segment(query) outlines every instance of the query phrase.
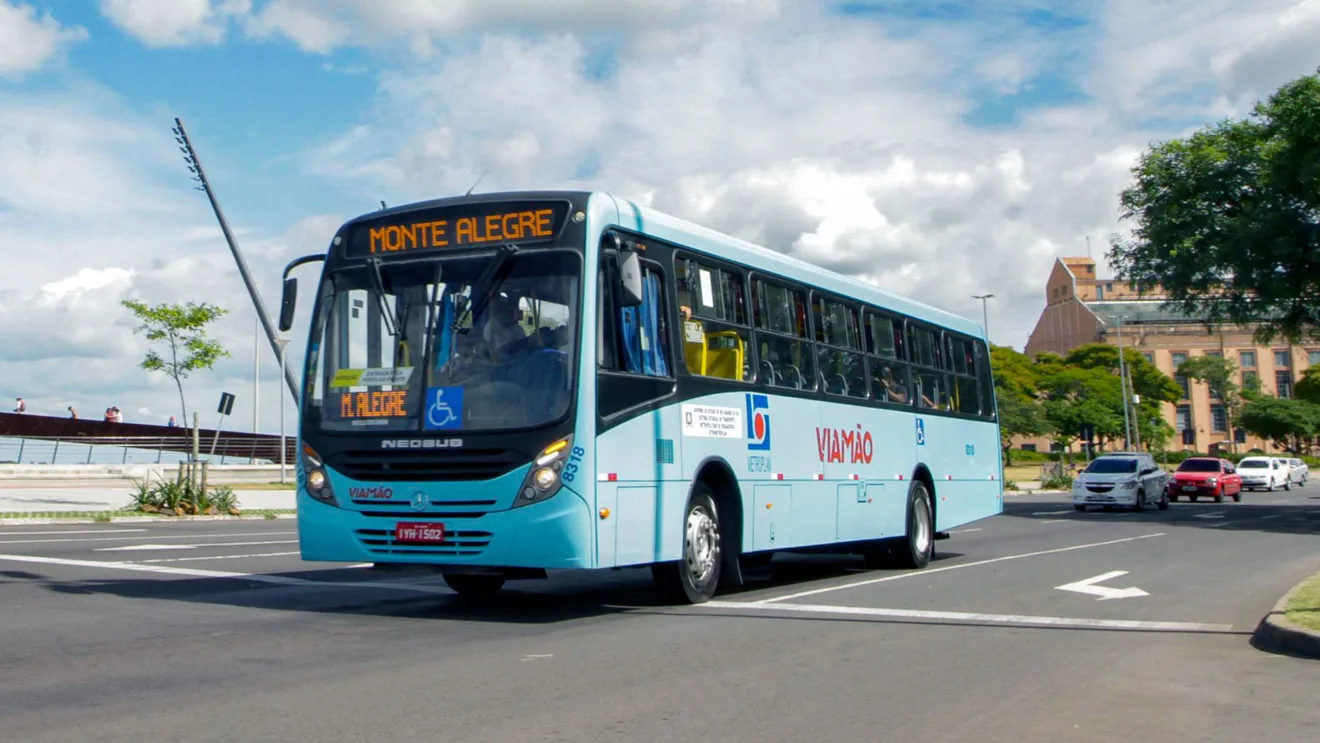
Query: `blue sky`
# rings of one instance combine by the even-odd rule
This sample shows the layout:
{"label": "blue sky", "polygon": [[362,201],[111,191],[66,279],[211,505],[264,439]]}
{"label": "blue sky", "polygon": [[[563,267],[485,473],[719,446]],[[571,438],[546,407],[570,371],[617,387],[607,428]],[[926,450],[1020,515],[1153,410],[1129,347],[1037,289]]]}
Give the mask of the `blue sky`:
{"label": "blue sky", "polygon": [[[1118,224],[1117,196],[1144,146],[1224,116],[1241,114],[1257,98],[1320,63],[1320,0],[1173,0],[938,2],[903,0],[447,0],[430,4],[389,0],[0,0],[0,260],[0,395],[22,393],[34,412],[119,405],[131,419],[160,420],[177,411],[171,386],[134,368],[145,348],[118,303],[131,296],[154,302],[206,299],[231,310],[215,330],[234,355],[188,383],[190,398],[251,386],[253,313],[204,197],[193,186],[169,133],[174,115],[184,119],[271,307],[283,264],[297,255],[322,250],[339,222],[378,206],[462,193],[486,170],[481,190],[571,187],[603,188],[977,319],[981,305],[970,296],[991,291],[990,330],[995,342],[1021,347],[1043,304],[1043,282],[1056,256],[1083,253],[1089,237],[1098,258]],[[278,400],[273,358],[264,358],[263,400]]]}

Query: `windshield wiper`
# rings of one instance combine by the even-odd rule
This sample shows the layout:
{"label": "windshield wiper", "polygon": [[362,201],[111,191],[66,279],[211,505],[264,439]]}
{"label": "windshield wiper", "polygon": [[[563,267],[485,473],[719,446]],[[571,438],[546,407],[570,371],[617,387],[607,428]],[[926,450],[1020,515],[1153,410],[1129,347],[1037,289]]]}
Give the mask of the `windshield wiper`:
{"label": "windshield wiper", "polygon": [[495,289],[502,278],[502,272],[520,248],[511,244],[500,247],[482,274],[472,286],[469,300],[461,316],[457,316],[452,323],[451,330],[464,333],[468,332],[461,328],[461,323],[470,316],[482,314],[490,302]]}
{"label": "windshield wiper", "polygon": [[[461,315],[456,315],[451,325],[451,334],[466,334],[470,329],[463,329],[462,324],[468,317],[482,314],[490,303],[492,297],[513,257],[519,250],[518,246],[510,244],[499,248],[482,274],[471,287],[469,299]],[[454,359],[458,343],[451,342],[449,358],[447,362],[447,378],[452,380],[454,373]]]}
{"label": "windshield wiper", "polygon": [[397,337],[393,317],[385,298],[385,289],[380,267],[381,261],[379,257],[371,257],[368,263],[370,269],[369,274],[371,278],[377,299],[379,303],[382,316],[385,320],[388,334],[392,337]]}

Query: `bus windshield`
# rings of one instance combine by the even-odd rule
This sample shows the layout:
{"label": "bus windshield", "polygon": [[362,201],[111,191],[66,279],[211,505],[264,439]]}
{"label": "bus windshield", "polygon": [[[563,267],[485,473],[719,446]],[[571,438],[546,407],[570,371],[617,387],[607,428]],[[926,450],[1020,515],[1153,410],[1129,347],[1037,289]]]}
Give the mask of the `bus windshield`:
{"label": "bus windshield", "polygon": [[531,428],[555,422],[568,412],[572,399],[581,267],[580,255],[570,250],[537,250],[356,264],[329,270],[321,287],[311,346],[312,359],[307,368],[305,418],[309,424],[327,430],[368,430],[386,432],[472,432]]}

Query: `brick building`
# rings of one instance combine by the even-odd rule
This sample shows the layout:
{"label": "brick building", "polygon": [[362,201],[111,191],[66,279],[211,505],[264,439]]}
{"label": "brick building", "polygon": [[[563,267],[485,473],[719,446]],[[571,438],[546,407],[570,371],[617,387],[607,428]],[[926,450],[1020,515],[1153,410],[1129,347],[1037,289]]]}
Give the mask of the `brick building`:
{"label": "brick building", "polygon": [[[1160,308],[1164,297],[1157,293],[1140,294],[1124,282],[1096,277],[1096,264],[1091,258],[1065,257],[1057,260],[1045,285],[1046,305],[1024,349],[1029,357],[1045,351],[1062,355],[1077,347],[1090,343],[1118,344],[1121,318],[1122,347],[1137,349],[1160,370],[1173,377],[1184,387],[1184,399],[1176,404],[1165,404],[1165,417],[1175,431],[1192,430],[1186,445],[1178,433],[1169,446],[1206,452],[1216,447],[1231,451],[1231,437],[1223,407],[1211,395],[1206,385],[1176,376],[1173,371],[1186,358],[1202,355],[1222,355],[1238,365],[1241,377],[1257,376],[1266,394],[1291,398],[1293,385],[1305,369],[1320,362],[1320,345],[1295,346],[1279,342],[1264,347],[1255,344],[1251,327],[1224,326],[1208,330],[1203,320]],[[1236,448],[1242,452],[1256,447],[1272,453],[1275,449],[1268,442],[1250,436]],[[1048,441],[1023,441],[1027,448],[1047,449]]]}

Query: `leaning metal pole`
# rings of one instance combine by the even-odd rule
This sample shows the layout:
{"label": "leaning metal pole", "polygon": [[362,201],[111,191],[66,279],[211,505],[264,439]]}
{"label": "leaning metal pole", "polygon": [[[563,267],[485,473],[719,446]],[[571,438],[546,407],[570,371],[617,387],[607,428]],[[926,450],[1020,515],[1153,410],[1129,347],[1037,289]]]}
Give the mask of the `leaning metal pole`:
{"label": "leaning metal pole", "polygon": [[[259,291],[253,281],[245,259],[234,237],[181,119],[176,117],[174,133],[194,179],[200,183],[210,202],[228,245],[236,261],[240,273],[252,300],[258,317],[266,333],[272,350],[278,359],[280,352],[277,334],[267,312]],[[291,368],[285,367],[283,371],[286,383],[296,407],[298,403],[299,387]]]}

